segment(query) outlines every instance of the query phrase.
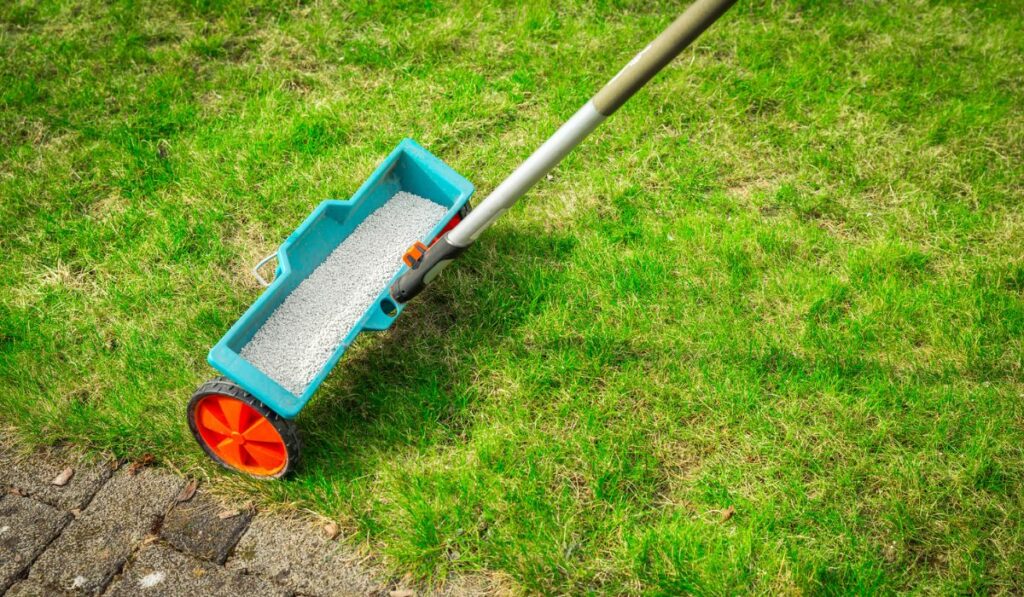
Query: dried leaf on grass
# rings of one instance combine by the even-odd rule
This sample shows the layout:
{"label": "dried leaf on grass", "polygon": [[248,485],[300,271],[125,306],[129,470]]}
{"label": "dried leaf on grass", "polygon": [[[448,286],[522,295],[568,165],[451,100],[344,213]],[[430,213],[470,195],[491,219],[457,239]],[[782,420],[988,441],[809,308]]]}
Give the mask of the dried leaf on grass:
{"label": "dried leaf on grass", "polygon": [[195,494],[199,483],[197,479],[190,479],[188,483],[184,486],[175,499],[176,502],[185,502],[191,499]]}
{"label": "dried leaf on grass", "polygon": [[155,457],[151,454],[145,454],[139,459],[131,463],[128,470],[129,474],[133,476],[137,474],[144,467],[152,465],[155,461]]}

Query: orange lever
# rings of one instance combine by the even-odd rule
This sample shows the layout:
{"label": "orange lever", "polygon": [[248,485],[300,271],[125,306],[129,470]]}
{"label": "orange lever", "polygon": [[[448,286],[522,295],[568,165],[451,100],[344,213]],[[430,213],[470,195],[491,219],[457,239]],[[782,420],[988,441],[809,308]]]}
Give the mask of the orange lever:
{"label": "orange lever", "polygon": [[410,268],[416,268],[422,259],[427,247],[421,242],[418,241],[408,248],[402,258],[403,262]]}

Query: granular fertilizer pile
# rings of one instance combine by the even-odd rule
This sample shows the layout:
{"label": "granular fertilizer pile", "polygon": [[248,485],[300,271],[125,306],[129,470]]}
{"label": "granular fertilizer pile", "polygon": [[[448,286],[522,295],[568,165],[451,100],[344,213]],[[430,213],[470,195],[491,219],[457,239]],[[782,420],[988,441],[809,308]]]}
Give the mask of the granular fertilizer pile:
{"label": "granular fertilizer pile", "polygon": [[401,258],[408,247],[425,236],[440,221],[447,209],[414,194],[399,192],[362,222],[283,302],[241,351],[242,356],[295,395],[300,395],[324,366],[341,342],[402,265]]}

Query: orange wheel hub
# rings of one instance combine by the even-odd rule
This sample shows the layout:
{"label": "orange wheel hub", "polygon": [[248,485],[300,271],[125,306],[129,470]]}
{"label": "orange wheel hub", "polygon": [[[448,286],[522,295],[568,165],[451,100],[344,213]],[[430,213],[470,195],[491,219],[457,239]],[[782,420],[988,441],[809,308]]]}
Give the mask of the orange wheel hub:
{"label": "orange wheel hub", "polygon": [[210,395],[201,399],[195,408],[195,424],[201,438],[218,457],[230,466],[253,475],[262,476],[274,475],[284,469],[288,461],[287,449],[284,440],[268,419],[246,403],[232,397],[221,395]]}

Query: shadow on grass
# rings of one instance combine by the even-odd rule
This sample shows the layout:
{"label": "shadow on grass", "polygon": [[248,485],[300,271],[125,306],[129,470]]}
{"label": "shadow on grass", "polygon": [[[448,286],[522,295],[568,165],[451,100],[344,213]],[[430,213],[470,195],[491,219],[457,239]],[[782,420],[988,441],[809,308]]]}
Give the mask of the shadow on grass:
{"label": "shadow on grass", "polygon": [[524,320],[542,311],[553,297],[537,284],[550,288],[564,284],[563,265],[577,244],[570,236],[543,232],[494,230],[423,295],[413,301],[389,331],[379,334],[364,334],[346,354],[298,419],[304,443],[304,462],[298,476],[329,477],[345,481],[376,471],[379,458],[395,451],[416,450],[466,439],[466,430],[479,394],[476,353],[501,351]]}

